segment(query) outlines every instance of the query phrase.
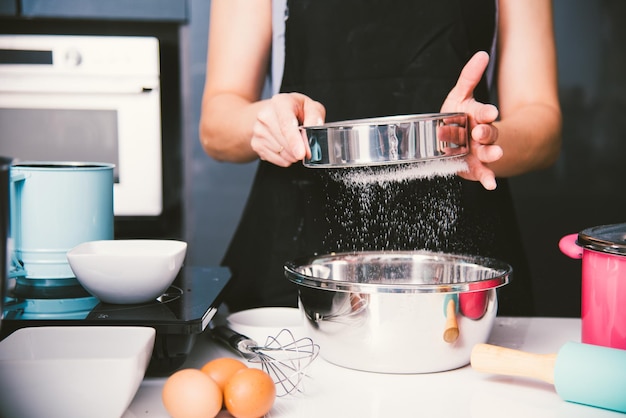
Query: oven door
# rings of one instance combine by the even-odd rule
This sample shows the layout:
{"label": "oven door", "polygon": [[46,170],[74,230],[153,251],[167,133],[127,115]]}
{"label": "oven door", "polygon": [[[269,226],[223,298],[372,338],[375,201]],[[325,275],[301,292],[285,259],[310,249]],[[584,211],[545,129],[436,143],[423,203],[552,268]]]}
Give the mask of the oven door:
{"label": "oven door", "polygon": [[[26,46],[13,42],[8,55],[0,37],[0,51],[5,51],[0,63],[0,154],[23,160],[106,162],[115,164],[114,211],[116,216],[159,216],[163,210],[162,183],[162,141],[161,137],[158,44],[155,38],[133,38],[134,42],[117,38],[108,38],[72,37],[37,36],[29,38]],[[38,62],[32,58],[25,58],[24,52],[36,51],[51,51],[50,57]],[[130,45],[142,49],[142,53],[124,52]],[[145,60],[146,48],[152,51],[150,60]],[[133,60],[141,59],[137,67],[133,66]],[[147,62],[152,63],[152,68],[145,68]],[[40,38],[39,43],[33,42],[33,38]],[[50,39],[64,41],[51,43]]]}

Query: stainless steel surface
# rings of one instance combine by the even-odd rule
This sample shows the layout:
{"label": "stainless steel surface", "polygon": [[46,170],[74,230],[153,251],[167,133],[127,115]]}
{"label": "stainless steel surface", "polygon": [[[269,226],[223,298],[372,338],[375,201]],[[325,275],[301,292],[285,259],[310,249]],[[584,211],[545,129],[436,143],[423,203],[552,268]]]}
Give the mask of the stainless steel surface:
{"label": "stainless steel surface", "polygon": [[580,232],[577,239],[578,244],[588,249],[611,254],[620,255],[626,255],[626,223],[619,224],[598,226],[586,229]]}
{"label": "stainless steel surface", "polygon": [[430,114],[406,115],[354,120],[330,123],[322,125],[302,128],[311,149],[311,157],[304,160],[304,166],[312,168],[335,168],[419,162],[461,156],[469,153],[468,139],[468,122],[467,115],[463,113],[434,113]]}
{"label": "stainless steel surface", "polygon": [[217,325],[211,329],[212,335],[236,351],[250,362],[260,363],[263,370],[271,376],[277,388],[277,396],[283,396],[303,391],[303,381],[306,375],[305,371],[318,356],[320,347],[309,337],[296,339],[289,329],[284,329],[274,336],[268,336],[265,345],[260,345],[254,340],[223,325]]}
{"label": "stainless steel surface", "polygon": [[[488,340],[497,312],[497,288],[508,283],[513,270],[508,264],[488,258],[417,251],[400,252],[364,252],[332,254],[289,262],[284,266],[287,278],[298,285],[300,308],[304,311],[308,333],[320,346],[320,355],[328,361],[341,366],[360,370],[389,373],[427,373],[454,369],[468,364],[472,347]],[[451,299],[455,301],[459,337],[451,344],[443,339],[446,328],[446,307]]]}

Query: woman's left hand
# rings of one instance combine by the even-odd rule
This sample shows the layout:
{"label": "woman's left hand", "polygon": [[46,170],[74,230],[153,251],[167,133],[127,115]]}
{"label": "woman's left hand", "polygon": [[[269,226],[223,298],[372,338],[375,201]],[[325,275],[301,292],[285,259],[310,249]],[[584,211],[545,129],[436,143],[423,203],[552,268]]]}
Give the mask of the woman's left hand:
{"label": "woman's left hand", "polygon": [[503,154],[502,148],[496,144],[498,137],[498,128],[492,124],[497,119],[499,112],[494,105],[481,103],[476,100],[473,95],[474,90],[480,81],[489,61],[489,55],[482,51],[475,54],[464,67],[455,86],[448,95],[441,108],[441,112],[463,112],[468,114],[470,134],[470,152],[466,157],[468,171],[457,173],[463,178],[480,182],[486,190],[492,190],[496,188],[495,173],[486,165],[500,159]]}

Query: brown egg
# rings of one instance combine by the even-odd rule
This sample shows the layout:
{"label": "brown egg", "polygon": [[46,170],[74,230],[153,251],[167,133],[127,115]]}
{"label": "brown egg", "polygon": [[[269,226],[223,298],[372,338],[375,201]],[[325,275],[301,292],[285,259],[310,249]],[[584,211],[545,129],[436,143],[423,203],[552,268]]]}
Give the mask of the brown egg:
{"label": "brown egg", "polygon": [[270,376],[265,372],[259,369],[253,368],[247,368],[238,371],[229,379],[225,386],[224,393],[224,403],[229,413],[236,418],[260,418],[270,411],[274,403],[276,396],[276,388],[274,383]]}
{"label": "brown egg", "polygon": [[226,383],[234,373],[242,369],[247,368],[247,365],[237,359],[225,357],[223,358],[217,358],[206,363],[200,370],[214,380],[223,392]]}
{"label": "brown egg", "polygon": [[183,369],[176,372],[169,377],[165,383],[162,392],[162,400],[165,408],[172,418],[214,418],[221,410],[223,403],[223,396],[218,384],[204,373],[197,369]]}

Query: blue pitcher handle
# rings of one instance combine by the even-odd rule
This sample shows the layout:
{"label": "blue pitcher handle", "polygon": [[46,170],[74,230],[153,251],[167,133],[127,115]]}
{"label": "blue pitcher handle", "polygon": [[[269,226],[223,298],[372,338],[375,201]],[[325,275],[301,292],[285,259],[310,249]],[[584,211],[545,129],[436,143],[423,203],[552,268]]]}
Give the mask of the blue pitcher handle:
{"label": "blue pitcher handle", "polygon": [[22,173],[11,173],[10,178],[11,183],[10,188],[10,212],[13,216],[10,216],[10,238],[8,239],[10,268],[8,277],[13,278],[26,276],[26,271],[24,268],[22,263],[18,260],[15,249],[17,248],[21,237],[21,230],[17,227],[20,223],[19,215],[20,211],[18,210],[21,204],[21,200],[18,195],[18,183],[22,184],[22,182],[26,180],[26,176]]}

